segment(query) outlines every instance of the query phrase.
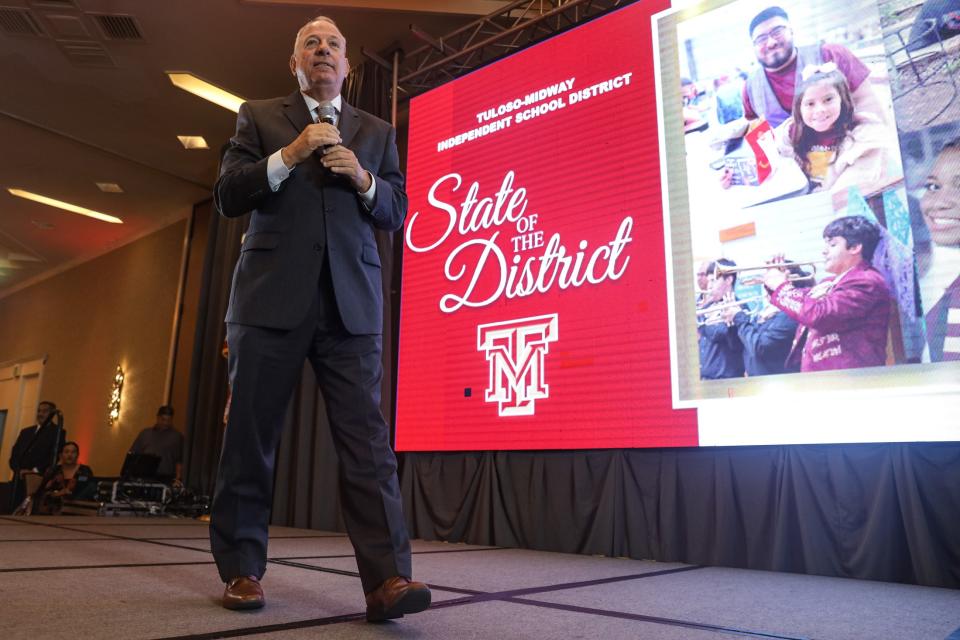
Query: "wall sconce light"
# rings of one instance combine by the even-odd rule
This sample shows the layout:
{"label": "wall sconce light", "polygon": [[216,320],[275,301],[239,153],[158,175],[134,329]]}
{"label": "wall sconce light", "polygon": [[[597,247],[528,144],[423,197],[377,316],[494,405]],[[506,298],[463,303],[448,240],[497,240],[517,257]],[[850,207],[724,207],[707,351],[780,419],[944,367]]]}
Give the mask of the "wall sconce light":
{"label": "wall sconce light", "polygon": [[118,364],[116,370],[112,386],[110,401],[108,407],[108,424],[112,426],[118,421],[119,417],[122,391],[124,379],[124,375],[122,367]]}

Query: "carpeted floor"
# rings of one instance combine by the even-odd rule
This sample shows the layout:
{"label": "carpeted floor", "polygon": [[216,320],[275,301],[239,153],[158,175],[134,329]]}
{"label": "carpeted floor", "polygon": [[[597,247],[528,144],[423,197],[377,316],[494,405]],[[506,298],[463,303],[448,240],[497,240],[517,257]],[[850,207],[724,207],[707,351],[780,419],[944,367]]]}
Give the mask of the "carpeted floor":
{"label": "carpeted floor", "polygon": [[960,591],[865,581],[418,541],[413,542],[415,578],[432,585],[434,605],[428,612],[373,626],[363,621],[363,599],[349,542],[343,534],[278,527],[271,528],[270,565],[263,581],[268,606],[256,612],[230,612],[218,606],[222,588],[210,555],[206,525],[190,519],[65,517],[0,518],[0,635],[4,640],[65,638],[73,640],[247,637],[280,640],[313,638],[466,639],[496,638],[555,639],[577,638],[677,640],[736,638],[796,639],[944,640],[960,632]]}

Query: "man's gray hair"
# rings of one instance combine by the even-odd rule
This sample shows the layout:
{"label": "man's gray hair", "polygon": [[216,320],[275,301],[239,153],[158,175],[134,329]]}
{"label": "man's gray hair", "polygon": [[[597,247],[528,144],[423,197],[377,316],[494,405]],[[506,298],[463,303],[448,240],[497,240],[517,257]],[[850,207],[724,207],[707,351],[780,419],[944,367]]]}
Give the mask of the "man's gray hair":
{"label": "man's gray hair", "polygon": [[303,31],[310,25],[318,21],[324,21],[329,23],[335,27],[339,32],[339,28],[333,19],[323,15],[318,15],[303,24],[298,30],[296,34],[293,50],[296,53],[300,37]]}

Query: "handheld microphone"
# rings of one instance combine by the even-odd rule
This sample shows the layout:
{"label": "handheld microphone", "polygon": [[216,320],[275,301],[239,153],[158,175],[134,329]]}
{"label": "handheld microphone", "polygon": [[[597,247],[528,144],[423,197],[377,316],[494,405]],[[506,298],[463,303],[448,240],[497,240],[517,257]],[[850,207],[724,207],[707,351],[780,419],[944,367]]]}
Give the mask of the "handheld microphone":
{"label": "handheld microphone", "polygon": [[[337,117],[336,108],[329,102],[324,102],[319,105],[317,111],[319,122],[336,126],[336,121]],[[316,150],[322,154],[332,145],[326,145],[323,147]],[[328,174],[332,174],[328,169],[324,170]]]}
{"label": "handheld microphone", "polygon": [[336,109],[331,103],[327,102],[319,105],[318,110],[318,118],[319,122],[336,126]]}

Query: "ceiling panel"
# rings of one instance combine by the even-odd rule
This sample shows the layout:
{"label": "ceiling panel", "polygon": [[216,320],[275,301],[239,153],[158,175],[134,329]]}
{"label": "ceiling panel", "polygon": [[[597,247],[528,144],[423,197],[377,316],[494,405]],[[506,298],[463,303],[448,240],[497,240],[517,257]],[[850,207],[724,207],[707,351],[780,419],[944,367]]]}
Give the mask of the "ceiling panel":
{"label": "ceiling panel", "polygon": [[[165,71],[189,71],[249,99],[285,95],[296,87],[287,65],[295,33],[307,19],[322,12],[336,20],[348,40],[348,55],[353,63],[362,62],[361,47],[378,52],[396,46],[411,50],[421,45],[408,31],[411,23],[439,37],[504,4],[493,0],[382,2],[359,0],[332,2],[250,0],[163,0],[5,0],[0,27],[0,138],[4,142],[0,160],[0,297],[79,261],[94,257],[187,216],[195,203],[208,198],[215,178],[219,148],[233,132],[235,114],[172,87]],[[6,190],[13,186],[121,217],[123,226],[104,223],[11,196]],[[208,150],[184,150],[176,135],[202,135],[212,147]],[[38,262],[14,261],[21,269],[4,268],[10,252],[37,256]],[[124,194],[102,194],[95,182],[116,182],[124,188]]]}

